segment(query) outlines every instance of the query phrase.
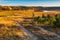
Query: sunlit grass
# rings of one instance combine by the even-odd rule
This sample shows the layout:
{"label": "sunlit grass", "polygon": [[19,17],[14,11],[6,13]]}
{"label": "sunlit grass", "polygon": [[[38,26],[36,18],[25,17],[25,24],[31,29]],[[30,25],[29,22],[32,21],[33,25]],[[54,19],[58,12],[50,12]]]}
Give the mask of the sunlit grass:
{"label": "sunlit grass", "polygon": [[[34,16],[36,17],[36,16],[42,16],[43,13],[44,15],[48,15],[49,13],[50,15],[60,14],[60,12],[58,12],[56,11],[56,12],[33,12],[33,11],[31,12],[31,11],[21,11],[21,10],[18,11],[17,9],[16,11],[2,11],[0,12],[0,23],[1,25],[0,25],[0,37],[2,37],[3,38],[4,36],[10,38],[13,40],[13,37],[15,37],[17,40],[20,39],[20,36],[24,35],[22,34],[21,29],[17,25],[15,21],[12,20],[16,20],[20,22],[21,22],[24,20],[22,17],[32,17],[33,13],[34,13]],[[29,24],[26,25],[26,24],[24,26],[30,25]],[[43,24],[40,24],[40,25],[43,25]],[[46,23],[47,25],[48,23]],[[9,37],[12,36],[12,37]],[[17,17],[17,16],[19,16]],[[18,37],[16,38],[16,37]],[[17,38],[19,38],[17,39]],[[27,35],[27,34],[26,34]]]}

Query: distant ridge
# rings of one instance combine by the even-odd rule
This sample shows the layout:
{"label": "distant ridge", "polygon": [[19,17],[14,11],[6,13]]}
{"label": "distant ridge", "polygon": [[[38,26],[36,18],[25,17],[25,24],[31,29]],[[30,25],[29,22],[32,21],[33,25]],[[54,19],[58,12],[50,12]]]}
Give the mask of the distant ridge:
{"label": "distant ridge", "polygon": [[60,11],[60,7],[49,7],[37,6],[1,6],[0,4],[0,10],[29,10],[40,11],[45,11],[43,10],[52,11],[52,10],[55,11]]}
{"label": "distant ridge", "polygon": [[45,10],[58,10],[56,11],[60,10],[60,7],[46,7]]}

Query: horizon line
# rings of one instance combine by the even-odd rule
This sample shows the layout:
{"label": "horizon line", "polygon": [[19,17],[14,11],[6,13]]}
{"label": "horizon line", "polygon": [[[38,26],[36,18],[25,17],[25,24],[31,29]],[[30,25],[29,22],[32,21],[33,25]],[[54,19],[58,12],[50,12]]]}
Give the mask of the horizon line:
{"label": "horizon line", "polygon": [[[31,7],[29,6],[34,7],[39,7],[35,5],[0,5],[1,6],[22,6]],[[38,5],[41,7],[60,7],[60,5],[58,6],[42,6]]]}

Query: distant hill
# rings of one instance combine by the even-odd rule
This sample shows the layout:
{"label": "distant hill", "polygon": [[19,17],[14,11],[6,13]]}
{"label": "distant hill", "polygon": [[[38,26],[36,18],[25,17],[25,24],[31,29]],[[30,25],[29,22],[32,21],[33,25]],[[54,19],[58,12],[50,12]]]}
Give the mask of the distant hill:
{"label": "distant hill", "polygon": [[48,10],[49,11],[53,10],[54,11],[60,11],[60,7],[48,7],[36,6],[38,7],[32,6],[29,7],[25,6],[0,6],[0,10],[29,10],[40,11]]}
{"label": "distant hill", "polygon": [[53,10],[60,11],[60,7],[47,7],[43,10]]}

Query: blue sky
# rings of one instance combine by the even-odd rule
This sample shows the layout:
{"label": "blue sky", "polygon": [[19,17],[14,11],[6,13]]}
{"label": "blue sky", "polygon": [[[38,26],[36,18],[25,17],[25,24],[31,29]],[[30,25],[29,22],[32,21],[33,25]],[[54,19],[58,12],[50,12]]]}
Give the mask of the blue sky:
{"label": "blue sky", "polygon": [[60,0],[0,0],[0,5],[7,6],[60,6]]}

